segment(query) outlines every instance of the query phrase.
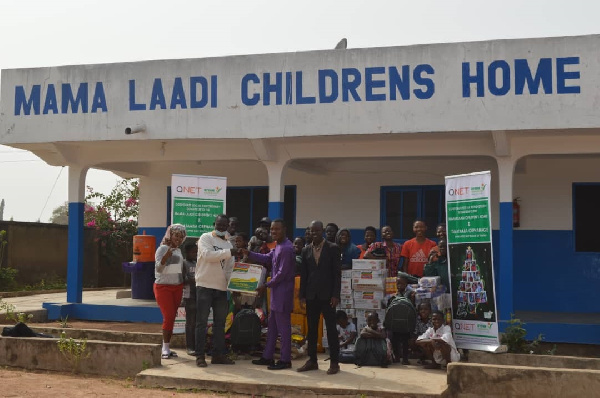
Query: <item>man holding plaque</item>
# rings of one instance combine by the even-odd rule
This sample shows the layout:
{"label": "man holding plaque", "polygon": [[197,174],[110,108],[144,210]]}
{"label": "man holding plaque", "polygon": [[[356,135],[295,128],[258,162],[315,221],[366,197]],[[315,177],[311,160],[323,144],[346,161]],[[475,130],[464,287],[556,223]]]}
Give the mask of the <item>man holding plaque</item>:
{"label": "man holding plaque", "polygon": [[[272,266],[272,279],[256,289],[258,294],[263,294],[267,288],[270,288],[270,309],[268,323],[267,343],[262,356],[259,360],[252,360],[253,364],[260,365],[268,365],[269,370],[277,370],[291,368],[291,314],[293,310],[294,303],[295,253],[292,242],[286,236],[286,225],[283,219],[275,219],[270,226],[271,238],[277,243],[274,249],[267,254],[261,254],[242,249],[241,251],[251,261]],[[276,364],[273,359],[278,334],[281,334],[281,358]]]}

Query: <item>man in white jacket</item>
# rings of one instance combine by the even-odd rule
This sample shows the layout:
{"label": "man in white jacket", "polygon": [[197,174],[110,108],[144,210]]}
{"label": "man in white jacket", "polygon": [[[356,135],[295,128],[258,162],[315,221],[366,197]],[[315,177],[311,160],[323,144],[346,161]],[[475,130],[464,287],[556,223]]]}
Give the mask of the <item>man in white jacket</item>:
{"label": "man in white jacket", "polygon": [[197,304],[196,332],[196,366],[201,367],[206,367],[205,352],[207,323],[210,309],[213,308],[213,350],[211,364],[235,364],[226,355],[224,331],[228,308],[227,291],[227,286],[234,264],[234,257],[237,251],[227,239],[227,230],[230,222],[226,215],[218,215],[215,221],[215,228],[212,232],[204,233],[198,241],[198,256],[195,275]]}

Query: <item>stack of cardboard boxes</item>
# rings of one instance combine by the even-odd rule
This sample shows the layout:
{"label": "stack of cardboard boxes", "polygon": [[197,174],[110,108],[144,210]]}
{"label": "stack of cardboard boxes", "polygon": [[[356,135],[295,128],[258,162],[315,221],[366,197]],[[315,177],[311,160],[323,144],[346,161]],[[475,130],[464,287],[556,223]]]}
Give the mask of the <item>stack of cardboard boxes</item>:
{"label": "stack of cardboard boxes", "polygon": [[379,316],[380,321],[384,321],[385,313],[383,302],[385,296],[387,272],[385,260],[366,260],[353,260],[352,273],[352,287],[356,320],[357,332],[366,326],[367,322],[366,318],[369,312],[377,312]]}

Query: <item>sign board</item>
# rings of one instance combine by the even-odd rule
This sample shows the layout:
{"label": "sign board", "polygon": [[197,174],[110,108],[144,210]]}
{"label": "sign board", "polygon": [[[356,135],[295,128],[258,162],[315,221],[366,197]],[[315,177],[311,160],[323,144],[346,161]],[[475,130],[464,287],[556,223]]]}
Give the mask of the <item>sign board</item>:
{"label": "sign board", "polygon": [[211,231],[214,229],[213,223],[217,215],[225,213],[226,207],[226,189],[227,181],[226,177],[217,177],[184,175],[172,174],[171,193],[171,217],[172,223],[177,223],[185,225],[188,237],[199,237],[203,233]]}
{"label": "sign board", "polygon": [[446,200],[446,212],[448,247],[448,261],[452,299],[452,325],[454,337],[457,347],[495,352],[499,346],[497,314],[495,295],[491,232],[490,191],[491,173],[487,171],[465,175],[451,176],[445,178]]}

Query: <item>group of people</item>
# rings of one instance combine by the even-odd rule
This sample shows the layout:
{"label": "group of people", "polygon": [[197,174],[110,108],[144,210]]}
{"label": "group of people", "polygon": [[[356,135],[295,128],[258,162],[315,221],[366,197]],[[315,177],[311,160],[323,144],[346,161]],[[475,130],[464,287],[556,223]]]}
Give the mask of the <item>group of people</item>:
{"label": "group of people", "polygon": [[[183,253],[180,247],[187,238],[184,225],[174,224],[169,226],[155,256],[155,296],[163,317],[163,334],[162,359],[178,355],[169,349],[177,309],[184,296],[187,316],[186,339],[188,354],[196,356],[197,367],[206,367],[206,342],[209,311],[213,313],[211,364],[235,364],[228,356],[225,341],[225,326],[229,300],[227,286],[235,261],[263,264],[269,271],[270,279],[256,290],[259,297],[270,288],[270,305],[266,346],[261,357],[251,362],[274,370],[291,368],[291,315],[294,304],[294,277],[300,274],[300,302],[306,307],[307,323],[308,361],[296,371],[303,372],[318,369],[317,354],[317,340],[320,316],[324,318],[330,355],[328,375],[340,372],[340,346],[347,348],[351,343],[352,333],[341,332],[348,327],[347,318],[344,328],[340,328],[340,313],[335,311],[340,299],[342,269],[351,269],[353,259],[364,258],[385,259],[389,276],[408,275],[422,276],[426,273],[435,274],[442,270],[445,253],[445,239],[440,239],[438,244],[425,237],[427,227],[423,221],[416,221],[413,226],[415,237],[401,246],[393,241],[392,227],[385,226],[381,229],[382,241],[376,242],[376,228],[366,227],[363,245],[354,246],[349,229],[340,229],[333,223],[325,225],[319,220],[312,221],[302,237],[296,238],[293,243],[287,237],[287,227],[284,220],[263,218],[251,239],[245,233],[237,231],[237,219],[223,214],[216,217],[213,231],[205,233],[196,242],[186,243]],[[428,324],[432,329],[419,336],[419,340],[435,341],[438,345],[440,340],[431,338],[437,334],[446,335],[436,324],[435,313]],[[280,360],[274,360],[277,337],[281,337]],[[360,336],[382,337],[380,328],[376,334],[362,329]],[[445,238],[445,226],[439,225],[436,232],[440,238]],[[425,354],[441,351],[441,347],[432,345],[430,350],[424,349]],[[456,351],[452,344],[442,353]],[[449,362],[452,358],[444,353],[442,360]],[[373,317],[368,327],[375,326]]]}

